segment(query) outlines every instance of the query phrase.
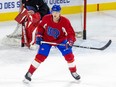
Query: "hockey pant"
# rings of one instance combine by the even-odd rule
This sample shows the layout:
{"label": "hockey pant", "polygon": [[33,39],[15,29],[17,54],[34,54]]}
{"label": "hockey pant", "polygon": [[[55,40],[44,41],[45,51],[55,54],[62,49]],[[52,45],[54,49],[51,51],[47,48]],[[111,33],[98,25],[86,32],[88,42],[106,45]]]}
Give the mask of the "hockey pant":
{"label": "hockey pant", "polygon": [[[40,47],[36,56],[35,57],[35,58],[30,67],[29,70],[29,71],[32,75],[34,72],[43,61],[44,63],[44,61],[47,57],[49,53],[52,46],[48,44],[44,44],[44,42],[41,46],[40,44]],[[76,67],[74,59],[74,56],[72,52],[72,47],[71,49],[67,49],[67,51],[65,46],[62,46],[58,45],[57,47],[60,51],[64,57],[67,62],[70,72],[76,72]],[[63,44],[67,42],[65,41],[64,41]]]}

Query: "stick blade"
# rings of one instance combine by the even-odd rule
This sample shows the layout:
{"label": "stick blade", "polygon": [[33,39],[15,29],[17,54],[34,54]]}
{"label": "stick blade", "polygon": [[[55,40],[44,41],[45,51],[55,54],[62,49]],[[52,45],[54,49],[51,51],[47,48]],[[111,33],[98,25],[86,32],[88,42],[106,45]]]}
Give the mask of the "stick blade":
{"label": "stick blade", "polygon": [[104,50],[108,47],[109,47],[112,42],[112,40],[109,40],[106,45],[100,48],[97,48],[97,50]]}

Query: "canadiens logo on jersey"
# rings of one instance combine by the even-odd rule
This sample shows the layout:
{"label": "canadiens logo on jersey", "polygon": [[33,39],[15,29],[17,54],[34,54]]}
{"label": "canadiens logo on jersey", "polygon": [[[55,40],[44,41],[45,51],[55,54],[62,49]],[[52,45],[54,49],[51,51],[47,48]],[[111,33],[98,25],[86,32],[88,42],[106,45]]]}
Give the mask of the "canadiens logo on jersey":
{"label": "canadiens logo on jersey", "polygon": [[47,34],[50,36],[54,37],[56,40],[60,34],[59,30],[55,28],[49,27],[48,25],[48,29]]}

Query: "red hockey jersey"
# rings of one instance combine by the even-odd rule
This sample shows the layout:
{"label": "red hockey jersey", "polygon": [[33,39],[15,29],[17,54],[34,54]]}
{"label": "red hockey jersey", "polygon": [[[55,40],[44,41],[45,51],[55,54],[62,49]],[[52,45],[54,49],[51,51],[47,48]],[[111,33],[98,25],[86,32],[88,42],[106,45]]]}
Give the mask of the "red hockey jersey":
{"label": "red hockey jersey", "polygon": [[64,40],[67,40],[65,39],[75,41],[76,40],[75,37],[75,33],[71,25],[71,24],[68,19],[62,16],[60,16],[60,19],[58,23],[55,23],[53,20],[53,18],[51,14],[47,14],[49,15],[44,16],[38,27],[38,33],[42,35],[43,36],[43,40],[46,41],[60,43]]}

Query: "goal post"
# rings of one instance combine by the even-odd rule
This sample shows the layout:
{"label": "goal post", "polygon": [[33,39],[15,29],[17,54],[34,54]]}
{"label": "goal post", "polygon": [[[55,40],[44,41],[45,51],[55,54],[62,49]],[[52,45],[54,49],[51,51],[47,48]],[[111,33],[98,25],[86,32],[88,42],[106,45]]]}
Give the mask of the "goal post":
{"label": "goal post", "polygon": [[[87,0],[80,0],[82,1],[78,0],[80,3],[80,11],[81,9],[80,16],[80,20],[79,20],[81,23],[81,25],[79,25],[81,29],[79,30],[82,30],[78,33],[78,29],[77,31],[77,35],[78,34],[82,34],[80,35],[83,40],[86,40],[87,36],[86,31],[86,25],[87,21],[86,23],[87,19]],[[77,36],[78,39],[78,35]],[[78,20],[78,19],[77,18],[77,20]],[[77,26],[78,26],[78,25],[77,24]]]}
{"label": "goal post", "polygon": [[84,17],[83,22],[83,38],[85,41],[87,37],[86,34],[86,27],[87,15],[87,0],[84,0],[84,15],[83,19]]}
{"label": "goal post", "polygon": [[[77,4],[75,4],[75,8],[73,9],[74,8],[68,10],[76,10],[75,11],[73,15],[71,17],[71,22],[75,32],[77,38],[82,38],[80,39],[86,40],[87,37],[86,32],[86,27],[87,13],[87,0],[77,0],[73,1]],[[74,18],[73,16],[74,15]]]}

